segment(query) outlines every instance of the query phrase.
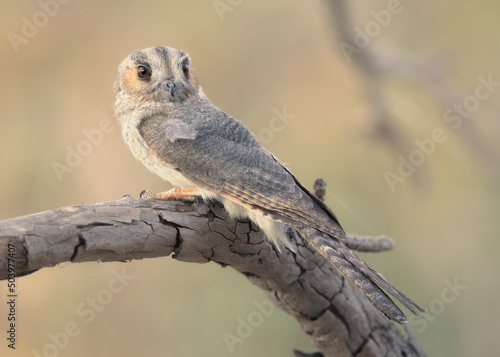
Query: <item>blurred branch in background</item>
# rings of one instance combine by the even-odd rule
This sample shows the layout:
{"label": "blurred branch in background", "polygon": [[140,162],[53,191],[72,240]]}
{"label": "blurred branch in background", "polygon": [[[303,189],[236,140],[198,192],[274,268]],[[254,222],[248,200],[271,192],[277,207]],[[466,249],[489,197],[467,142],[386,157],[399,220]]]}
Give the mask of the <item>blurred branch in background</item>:
{"label": "blurred branch in background", "polygon": [[[485,139],[476,126],[477,120],[473,113],[479,105],[479,100],[488,98],[500,83],[494,80],[492,74],[478,77],[479,84],[484,86],[484,94],[476,91],[475,95],[479,94],[479,98],[469,96],[464,99],[459,93],[446,83],[446,66],[440,58],[415,59],[409,58],[390,62],[389,58],[384,62],[379,63],[380,72],[419,84],[424,87],[443,114],[443,118],[435,118],[440,120],[442,119],[451,126],[466,145],[472,160],[477,162],[494,181],[500,181],[500,156]],[[470,99],[473,103],[468,103],[468,98],[476,98]],[[486,97],[480,98],[483,94]]]}
{"label": "blurred branch in background", "polygon": [[[413,82],[423,87],[443,113],[442,117],[437,118],[441,123],[451,127],[466,144],[473,161],[477,162],[495,182],[500,181],[500,157],[479,131],[473,114],[478,107],[480,101],[489,97],[496,87],[500,87],[500,82],[495,81],[491,74],[478,77],[479,83],[484,86],[482,95],[475,92],[475,96],[469,96],[464,99],[446,82],[446,67],[439,58],[411,58],[398,53],[391,53],[377,49],[370,37],[355,23],[349,2],[345,0],[327,0],[332,19],[333,29],[338,39],[338,45],[347,62],[353,64],[358,69],[370,105],[373,111],[370,135],[387,143],[396,154],[408,157],[414,148],[413,142],[406,133],[396,128],[392,121],[387,98],[384,94],[384,80],[391,77]],[[378,20],[367,23],[365,31],[371,30],[377,36],[381,28],[387,26],[393,16],[401,12],[403,8],[399,2],[389,2],[386,9],[370,13]],[[425,171],[417,170],[413,176],[417,184],[425,183],[426,177]]]}

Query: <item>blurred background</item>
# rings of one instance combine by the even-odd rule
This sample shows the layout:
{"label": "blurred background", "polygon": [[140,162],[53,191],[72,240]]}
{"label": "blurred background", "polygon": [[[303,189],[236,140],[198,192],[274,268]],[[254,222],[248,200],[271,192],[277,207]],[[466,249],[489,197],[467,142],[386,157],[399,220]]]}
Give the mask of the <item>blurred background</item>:
{"label": "blurred background", "polygon": [[[74,204],[120,199],[126,193],[137,197],[142,188],[159,191],[171,188],[133,159],[113,115],[115,68],[132,51],[162,44],[188,51],[206,93],[216,105],[246,124],[277,157],[287,164],[303,184],[310,187],[317,176],[328,182],[327,200],[347,231],[370,235],[386,234],[397,241],[393,252],[361,256],[429,313],[412,321],[414,332],[429,356],[494,356],[500,321],[498,272],[500,188],[499,154],[500,44],[498,40],[500,4],[494,1],[383,1],[355,2],[319,0],[309,1],[113,1],[101,2],[44,0],[0,3],[0,66],[3,70],[0,86],[0,220]],[[202,356],[292,356],[292,348],[315,351],[294,320],[277,309],[235,345],[228,345],[223,336],[238,336],[238,326],[257,310],[255,304],[266,300],[265,295],[236,272],[210,264],[202,265],[181,263],[168,258],[123,263],[90,263],[58,266],[18,279],[18,335],[16,352],[7,349],[4,336],[0,348],[1,356]],[[120,293],[109,294],[109,283],[124,270],[129,279]],[[0,331],[7,330],[7,311],[4,302],[0,307]],[[64,339],[62,332],[69,328],[75,335]],[[0,282],[0,294],[6,296],[6,282]]]}

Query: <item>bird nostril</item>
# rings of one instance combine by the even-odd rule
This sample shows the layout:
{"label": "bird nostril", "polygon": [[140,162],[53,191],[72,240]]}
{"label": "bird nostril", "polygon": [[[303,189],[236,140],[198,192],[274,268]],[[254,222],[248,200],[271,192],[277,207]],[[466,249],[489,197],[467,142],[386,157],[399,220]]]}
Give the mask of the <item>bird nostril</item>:
{"label": "bird nostril", "polygon": [[166,86],[169,90],[172,97],[174,96],[174,92],[176,91],[177,87],[175,83],[169,81],[165,83]]}

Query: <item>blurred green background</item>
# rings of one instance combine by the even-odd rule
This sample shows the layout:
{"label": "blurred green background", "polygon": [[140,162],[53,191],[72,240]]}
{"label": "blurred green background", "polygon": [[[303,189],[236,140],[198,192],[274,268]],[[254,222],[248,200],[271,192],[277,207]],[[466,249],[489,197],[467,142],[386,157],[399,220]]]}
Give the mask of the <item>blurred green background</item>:
{"label": "blurred green background", "polygon": [[[400,1],[399,10],[370,40],[366,50],[385,55],[387,62],[403,60],[400,65],[430,61],[429,69],[439,74],[420,81],[391,75],[391,68],[377,79],[387,112],[387,126],[396,131],[402,150],[373,134],[374,109],[358,67],[340,52],[338,34],[326,0],[302,1],[105,1],[69,1],[54,8],[54,2],[0,2],[1,133],[0,220],[78,203],[116,200],[129,193],[136,197],[143,188],[158,191],[171,188],[135,160],[121,138],[120,129],[113,116],[114,84],[117,64],[132,51],[161,44],[188,51],[204,89],[215,104],[244,123],[255,133],[269,132],[276,109],[295,116],[287,125],[272,130],[264,145],[289,166],[307,187],[319,176],[328,183],[327,199],[347,231],[371,235],[386,234],[397,240],[395,251],[362,257],[430,313],[413,322],[415,334],[430,356],[495,356],[496,340],[500,329],[498,236],[499,188],[499,93],[497,85],[486,100],[473,99],[481,78],[500,81],[499,3],[494,1]],[[292,348],[314,350],[293,319],[276,309],[247,339],[229,349],[222,336],[226,333],[236,335],[239,322],[257,310],[253,303],[265,300],[264,294],[236,272],[216,266],[188,264],[166,258],[125,263],[91,263],[59,266],[18,279],[18,335],[16,352],[7,349],[4,336],[0,348],[1,356],[107,356],[291,356]],[[446,141],[437,144],[408,178],[390,188],[384,175],[387,171],[397,175],[400,155],[408,160],[412,151],[418,149],[414,141],[428,139],[437,127],[446,132]],[[81,148],[86,132],[96,129],[108,117],[114,125],[75,167],[57,176],[53,164],[66,165],[67,150]],[[113,269],[123,269],[134,279],[88,322],[78,311],[91,298],[107,298],[106,290],[113,277]],[[374,13],[389,8],[387,0],[351,4],[351,13],[360,30],[375,19]],[[459,105],[465,101],[475,109],[473,115],[456,128],[442,118],[451,104]],[[79,332],[55,350],[46,346],[73,320]],[[0,331],[7,331],[6,307],[0,307]],[[0,293],[5,296],[6,282],[0,282]],[[25,21],[39,24],[31,30]]]}

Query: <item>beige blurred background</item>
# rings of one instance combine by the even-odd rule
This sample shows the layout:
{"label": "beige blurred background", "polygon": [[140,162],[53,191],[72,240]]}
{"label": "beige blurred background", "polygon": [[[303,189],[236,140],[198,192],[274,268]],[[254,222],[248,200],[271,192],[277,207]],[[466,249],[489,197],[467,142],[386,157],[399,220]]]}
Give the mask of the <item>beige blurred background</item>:
{"label": "beige blurred background", "polygon": [[[290,123],[271,132],[264,145],[286,163],[307,187],[319,176],[328,183],[327,199],[347,231],[370,235],[387,234],[398,242],[395,251],[362,257],[430,313],[413,321],[415,333],[429,356],[495,356],[500,322],[499,245],[499,107],[500,91],[494,86],[488,99],[473,99],[481,78],[500,81],[499,3],[492,1],[401,1],[389,22],[371,39],[366,51],[377,51],[402,65],[425,62],[438,76],[418,81],[383,73],[379,87],[386,104],[388,126],[395,130],[404,151],[373,135],[374,110],[358,67],[343,56],[327,0],[301,1],[118,1],[94,2],[73,0],[45,11],[37,1],[1,2],[0,82],[0,220],[68,205],[119,199],[125,194],[137,196],[142,189],[157,191],[171,188],[137,162],[123,142],[112,109],[117,64],[133,50],[162,44],[182,49],[190,54],[205,91],[215,104],[244,123],[255,133],[269,132],[276,109],[295,116]],[[91,263],[59,266],[18,279],[18,335],[16,352],[6,349],[5,332],[1,332],[1,356],[180,356],[292,356],[291,349],[314,350],[294,320],[277,309],[230,351],[223,334],[237,335],[238,324],[256,311],[255,303],[266,299],[263,293],[234,271],[213,265],[192,265],[165,258],[125,263]],[[436,128],[447,135],[409,176],[391,188],[383,174],[390,172],[397,174],[400,154],[408,160],[417,140],[429,139]],[[53,165],[66,165],[67,150],[81,148],[86,132],[96,129],[109,117],[114,125],[75,167],[57,176]],[[389,9],[388,1],[370,1],[360,5],[350,2],[353,17],[361,30],[382,10]],[[473,117],[454,127],[442,117],[451,104],[461,105],[467,99],[474,107]],[[124,268],[130,279],[120,293],[109,295],[107,289],[115,274]],[[59,336],[69,322],[78,332],[54,351],[50,335]],[[41,26],[22,42],[24,18]],[[96,296],[108,303],[97,311],[86,304]],[[6,306],[0,305],[0,330],[7,331]],[[5,300],[6,283],[0,281],[1,302]],[[214,4],[226,12],[217,13]]]}

